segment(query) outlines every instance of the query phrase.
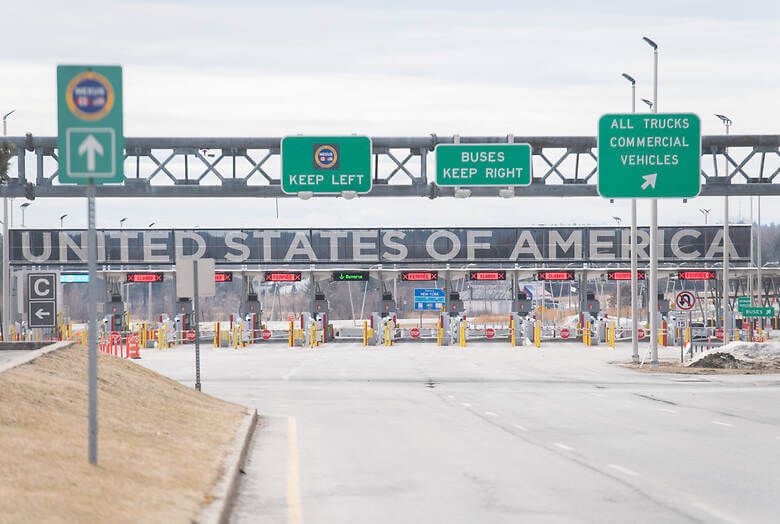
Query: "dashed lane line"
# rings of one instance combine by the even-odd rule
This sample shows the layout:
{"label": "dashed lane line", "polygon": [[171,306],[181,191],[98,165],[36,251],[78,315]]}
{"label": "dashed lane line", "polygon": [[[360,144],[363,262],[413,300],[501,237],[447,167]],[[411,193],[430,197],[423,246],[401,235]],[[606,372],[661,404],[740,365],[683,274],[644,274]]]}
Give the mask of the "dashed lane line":
{"label": "dashed lane line", "polygon": [[461,402],[461,405],[467,408],[469,408],[473,406],[469,403],[465,402]]}
{"label": "dashed lane line", "polygon": [[499,415],[491,411],[485,411],[485,415],[492,417],[498,417]]}
{"label": "dashed lane line", "polygon": [[557,442],[556,442],[552,444],[559,448],[568,451],[573,451],[574,448],[571,447],[565,444]]}
{"label": "dashed lane line", "polygon": [[734,427],[734,425],[732,424],[727,423],[719,421],[714,420],[710,421],[714,424],[727,427]]}
{"label": "dashed lane line", "polygon": [[611,464],[610,466],[611,468],[624,474],[630,476],[638,476],[638,473],[631,470],[627,468],[615,464]]}
{"label": "dashed lane line", "polygon": [[[519,425],[520,424],[515,424],[514,427],[519,430],[524,432],[528,432],[529,430],[523,426]],[[779,436],[778,438],[780,438]]]}

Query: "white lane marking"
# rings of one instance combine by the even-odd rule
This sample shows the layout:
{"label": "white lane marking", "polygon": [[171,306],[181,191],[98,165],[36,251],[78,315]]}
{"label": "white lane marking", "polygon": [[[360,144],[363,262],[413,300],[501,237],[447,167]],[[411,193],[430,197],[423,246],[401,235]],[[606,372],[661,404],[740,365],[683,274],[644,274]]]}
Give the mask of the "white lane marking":
{"label": "white lane marking", "polygon": [[282,379],[285,381],[287,381],[297,372],[298,368],[299,367],[292,368],[289,372],[284,375],[283,375]]}
{"label": "white lane marking", "polygon": [[638,476],[638,473],[635,472],[627,468],[625,468],[619,465],[613,464],[611,464],[610,467],[620,472],[630,476]]}
{"label": "white lane marking", "polygon": [[714,424],[723,426],[728,427],[734,427],[734,425],[720,421],[712,420],[711,422]]}
{"label": "white lane marking", "polygon": [[670,413],[677,413],[677,411],[672,409],[664,408],[659,408],[659,411]]}
{"label": "white lane marking", "polygon": [[[516,424],[515,423],[514,427],[519,430],[524,432],[528,432],[528,429],[520,425]],[[778,438],[780,438],[779,436]]]}
{"label": "white lane marking", "polygon": [[597,393],[591,393],[591,395],[597,397],[602,398],[604,395]]}
{"label": "white lane marking", "polygon": [[447,398],[450,399],[454,399],[456,398],[452,395],[447,395]]}
{"label": "white lane marking", "polygon": [[471,404],[466,402],[461,402],[461,405],[467,408],[470,408],[471,406]]}
{"label": "white lane marking", "polygon": [[571,447],[562,443],[554,442],[556,443],[552,443],[556,446],[567,451],[572,451],[574,448]]}
{"label": "white lane marking", "polygon": [[485,415],[493,417],[498,417],[499,415],[495,413],[490,411],[486,411],[485,414]]}
{"label": "white lane marking", "polygon": [[702,511],[723,521],[732,523],[736,523],[740,522],[740,521],[704,504],[697,502],[691,502],[692,506],[702,510]]}

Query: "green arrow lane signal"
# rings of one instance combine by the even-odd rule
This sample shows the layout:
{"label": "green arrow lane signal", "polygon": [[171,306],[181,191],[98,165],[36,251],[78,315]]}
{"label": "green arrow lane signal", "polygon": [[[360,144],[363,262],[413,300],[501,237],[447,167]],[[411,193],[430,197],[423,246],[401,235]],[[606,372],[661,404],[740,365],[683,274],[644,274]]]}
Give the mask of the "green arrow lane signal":
{"label": "green arrow lane signal", "polygon": [[58,137],[58,179],[60,183],[88,184],[91,179],[97,184],[123,182],[124,145],[123,122],[122,70],[120,66],[71,66],[62,65],[57,67]]}
{"label": "green arrow lane signal", "polygon": [[691,198],[699,195],[701,185],[700,159],[701,155],[701,128],[698,116],[690,113],[670,114],[653,113],[649,114],[608,114],[601,117],[598,124],[598,190],[600,195],[607,198]]}

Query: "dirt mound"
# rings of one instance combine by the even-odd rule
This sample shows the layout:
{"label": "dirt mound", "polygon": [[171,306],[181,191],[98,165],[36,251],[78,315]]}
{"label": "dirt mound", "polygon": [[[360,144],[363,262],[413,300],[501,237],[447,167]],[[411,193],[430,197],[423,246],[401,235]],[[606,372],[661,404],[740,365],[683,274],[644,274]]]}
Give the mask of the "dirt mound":
{"label": "dirt mound", "polygon": [[763,367],[754,363],[749,363],[736,358],[731,353],[717,352],[708,355],[690,364],[690,367],[721,369],[759,369]]}

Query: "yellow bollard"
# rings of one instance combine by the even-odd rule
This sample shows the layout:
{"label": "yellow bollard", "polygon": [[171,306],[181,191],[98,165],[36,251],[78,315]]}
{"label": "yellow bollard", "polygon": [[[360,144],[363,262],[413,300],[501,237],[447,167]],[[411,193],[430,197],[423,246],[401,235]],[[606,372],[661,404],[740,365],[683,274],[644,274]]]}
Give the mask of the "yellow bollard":
{"label": "yellow bollard", "polygon": [[591,325],[590,321],[586,321],[586,331],[587,329],[586,338],[586,343],[587,347],[591,347]]}
{"label": "yellow bollard", "polygon": [[466,326],[462,323],[460,327],[460,346],[462,347],[466,347],[465,327]]}
{"label": "yellow bollard", "polygon": [[365,347],[367,346],[368,338],[367,333],[368,335],[368,321],[364,321],[363,324],[363,346]]}

